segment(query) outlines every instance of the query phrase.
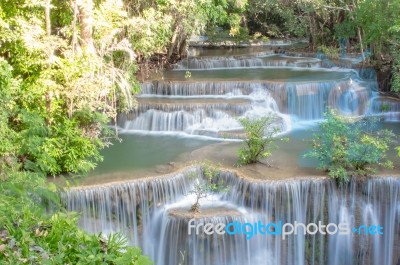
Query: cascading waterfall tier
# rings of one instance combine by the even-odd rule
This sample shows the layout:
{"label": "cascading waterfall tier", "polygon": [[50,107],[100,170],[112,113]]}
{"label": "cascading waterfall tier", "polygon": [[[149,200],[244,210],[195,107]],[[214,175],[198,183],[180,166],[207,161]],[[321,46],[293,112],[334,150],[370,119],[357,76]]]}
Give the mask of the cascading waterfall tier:
{"label": "cascading waterfall tier", "polygon": [[247,117],[252,118],[270,114],[277,115],[277,126],[284,132],[290,130],[298,121],[313,121],[322,119],[324,113],[328,107],[336,109],[347,115],[358,116],[364,115],[369,112],[370,105],[371,91],[350,79],[345,80],[319,81],[306,82],[302,81],[201,81],[155,81],[142,84],[142,93],[139,99],[139,107],[121,119],[121,126],[126,131],[181,132],[192,135],[205,135],[218,138],[231,131],[240,130],[240,126],[236,117]]}
{"label": "cascading waterfall tier", "polygon": [[193,224],[244,222],[254,223],[259,220],[266,224],[272,222],[297,223],[348,223],[351,228],[360,226],[381,225],[384,231],[383,235],[369,235],[353,232],[347,235],[305,235],[301,233],[289,236],[284,240],[278,235],[255,235],[249,240],[244,234],[228,235],[188,234],[188,224],[192,218],[188,211],[193,200],[191,193],[193,182],[202,178],[202,168],[194,167],[172,175],[101,186],[83,187],[72,189],[63,194],[63,199],[69,211],[82,212],[80,223],[84,229],[94,232],[114,232],[121,231],[130,239],[132,244],[138,245],[159,265],[182,264],[198,265],[213,264],[218,265],[255,264],[304,265],[308,264],[347,265],[397,265],[400,259],[400,179],[393,177],[379,177],[364,179],[352,179],[347,185],[339,186],[333,181],[326,178],[302,178],[278,181],[252,180],[229,171],[222,171],[217,180],[228,188],[221,193],[212,194],[201,203],[202,213],[194,215]]}
{"label": "cascading waterfall tier", "polygon": [[169,177],[145,179],[130,182],[112,183],[102,186],[82,187],[68,190],[66,193],[62,194],[63,199],[66,203],[67,209],[82,213],[80,224],[83,228],[91,232],[103,232],[122,231],[126,234],[133,244],[137,245],[141,243],[140,236],[150,222],[152,215],[158,207],[167,203],[175,201],[190,191],[190,183],[188,175],[196,174],[200,174],[199,168],[193,168],[186,171]]}
{"label": "cascading waterfall tier", "polygon": [[400,119],[399,100],[390,100],[380,97],[377,92],[376,74],[373,68],[359,67],[360,57],[353,54],[331,61],[323,54],[294,53],[276,54],[273,49],[248,47],[243,49],[224,50],[202,49],[192,49],[198,53],[180,61],[174,70],[161,72],[151,77],[152,81],[146,81],[141,84],[141,93],[138,97],[138,107],[127,114],[119,114],[118,123],[123,132],[148,133],[160,133],[208,136],[214,138],[235,138],[244,132],[237,119],[241,117],[254,118],[273,114],[278,117],[275,125],[283,132],[288,132],[298,127],[303,128],[323,119],[328,108],[336,109],[339,113],[357,118],[369,115],[378,115],[389,121],[396,121]]}
{"label": "cascading waterfall tier", "polygon": [[382,115],[385,120],[390,121],[400,121],[400,100],[395,98],[385,97],[377,97],[372,99],[372,113]]}
{"label": "cascading waterfall tier", "polygon": [[[210,96],[231,98],[238,97],[247,97],[254,100],[263,100],[262,96],[270,96],[271,100],[275,101],[278,107],[278,112],[291,115],[292,117],[307,120],[312,120],[321,119],[326,108],[329,107],[344,111],[352,112],[356,115],[365,115],[369,110],[369,101],[371,94],[370,90],[350,80],[342,81],[325,81],[303,82],[273,82],[269,81],[261,82],[235,82],[231,81],[209,82],[161,82],[145,83],[142,87],[142,94],[145,96],[161,96],[190,98],[191,97],[203,97]],[[264,95],[257,94],[260,90],[269,93]]]}
{"label": "cascading waterfall tier", "polygon": [[308,57],[291,57],[279,55],[262,56],[251,56],[253,57],[246,56],[204,57],[193,57],[185,59],[181,61],[176,65],[176,69],[182,70],[199,69],[231,68],[239,68],[270,67],[320,67],[321,63],[320,59]]}

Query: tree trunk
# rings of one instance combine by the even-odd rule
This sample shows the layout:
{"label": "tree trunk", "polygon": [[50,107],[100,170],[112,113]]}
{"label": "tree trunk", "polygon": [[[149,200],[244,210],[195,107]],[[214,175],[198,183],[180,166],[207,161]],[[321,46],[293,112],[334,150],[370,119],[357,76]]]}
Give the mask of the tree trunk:
{"label": "tree trunk", "polygon": [[179,31],[179,23],[176,23],[175,26],[174,32],[170,43],[167,55],[167,59],[170,59],[175,49],[177,43],[177,39]]}
{"label": "tree trunk", "polygon": [[179,53],[180,59],[181,59],[187,56],[187,38],[186,34],[183,34],[181,37],[181,39],[179,45]]}
{"label": "tree trunk", "polygon": [[73,29],[72,41],[71,44],[73,53],[75,53],[76,49],[78,45],[77,22],[78,13],[78,9],[76,1],[72,0],[71,1],[71,5],[73,9],[73,19],[72,23]]}
{"label": "tree trunk", "polygon": [[311,50],[315,50],[315,44],[316,40],[314,30],[314,19],[311,13],[309,13],[308,16],[309,22],[310,34],[309,39],[309,43]]}
{"label": "tree trunk", "polygon": [[[365,60],[364,54],[364,50],[362,36],[361,32],[361,28],[359,27],[357,27],[357,34],[360,45],[360,51],[362,56],[363,64]],[[356,10],[357,6],[357,4],[355,0],[352,0],[353,7],[354,8],[349,10],[351,11],[349,12],[353,12],[353,9],[355,10]],[[353,20],[355,19],[353,15],[351,15],[351,16]]]}
{"label": "tree trunk", "polygon": [[46,32],[47,36],[50,36],[51,34],[51,21],[50,12],[51,4],[51,0],[47,0],[46,2],[45,11],[45,16],[46,28]]}
{"label": "tree trunk", "polygon": [[[50,14],[51,10],[51,0],[46,0],[45,11],[45,18],[46,30],[46,34],[49,38],[51,35],[51,18]],[[46,124],[49,125],[51,124],[49,116],[51,115],[51,96],[49,91],[47,91],[45,95],[46,105],[46,111],[48,115],[45,120]],[[51,49],[49,50],[48,59],[49,60],[47,66],[50,67],[51,61],[54,51],[55,50]]]}
{"label": "tree trunk", "polygon": [[361,31],[360,27],[357,27],[357,31],[358,37],[360,44],[360,51],[362,56],[363,64],[365,60],[364,51],[363,42],[362,38]]}
{"label": "tree trunk", "polygon": [[95,52],[93,37],[93,0],[76,0],[79,13],[80,35],[80,43],[84,53],[89,54],[94,54]]}

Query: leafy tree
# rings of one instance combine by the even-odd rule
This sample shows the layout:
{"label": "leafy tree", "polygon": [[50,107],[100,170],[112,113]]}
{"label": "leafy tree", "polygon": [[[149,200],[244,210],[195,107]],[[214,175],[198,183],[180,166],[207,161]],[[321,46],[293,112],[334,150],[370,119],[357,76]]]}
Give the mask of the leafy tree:
{"label": "leafy tree", "polygon": [[[385,62],[389,62],[392,70],[391,90],[397,93],[400,91],[400,71],[399,73],[400,59],[399,55],[400,47],[400,21],[398,15],[400,11],[400,2],[397,0],[377,0],[373,1],[353,1],[353,5],[347,5],[346,16],[342,22],[336,25],[336,37],[353,39],[356,35],[358,40],[357,46],[360,46],[360,50],[369,49],[372,53],[372,63],[380,70],[385,68]],[[376,13],[371,17],[371,9]]]}
{"label": "leafy tree", "polygon": [[[93,169],[101,157],[98,151],[109,143],[110,131],[107,126],[111,118],[115,119],[117,112],[134,106],[135,91],[132,68],[135,55],[122,32],[129,26],[125,24],[122,1],[114,1],[115,7],[111,12],[108,8],[111,1],[103,1],[94,5],[93,1],[62,1],[4,0],[0,7],[0,100],[3,109],[0,115],[0,222],[0,264],[101,264],[150,264],[147,258],[143,257],[138,249],[126,247],[126,240],[116,234],[106,239],[100,235],[91,235],[78,228],[77,217],[67,213],[59,204],[59,200],[55,187],[44,184],[46,175],[57,175],[61,173],[83,173]],[[59,13],[51,11],[58,9]]]}
{"label": "leafy tree", "polygon": [[294,1],[268,0],[250,0],[246,12],[246,17],[248,22],[247,24],[251,34],[259,32],[263,35],[275,38],[280,38],[288,36],[303,37],[306,35],[307,27],[307,21],[302,13],[296,12],[298,9],[298,4]]}
{"label": "leafy tree", "polygon": [[[107,126],[110,120],[116,118],[117,112],[129,109],[134,105],[135,83],[130,70],[135,56],[125,37],[117,34],[126,27],[122,5],[115,4],[110,12],[109,1],[103,1],[95,11],[91,1],[72,2],[69,7],[75,8],[74,14],[59,1],[52,3],[54,10],[58,8],[66,13],[64,19],[59,16],[49,15],[48,5],[51,1],[18,0],[20,1],[6,1],[0,8],[0,35],[4,36],[0,45],[0,67],[4,70],[3,75],[1,101],[8,102],[4,106],[5,117],[1,120],[11,135],[15,135],[13,144],[16,151],[15,155],[22,169],[53,175],[64,173],[84,173],[94,168],[97,162],[102,160],[98,150],[108,145],[111,133]],[[126,63],[114,62],[112,57],[122,52]],[[56,22],[58,34],[55,34],[51,22],[52,17]],[[83,22],[78,25],[77,20],[79,11]],[[86,23],[92,19],[97,23]]]}
{"label": "leafy tree", "polygon": [[244,165],[249,164],[256,163],[263,159],[269,158],[272,154],[272,152],[278,148],[276,141],[287,140],[283,138],[276,138],[275,136],[280,130],[274,126],[273,122],[277,121],[275,116],[270,115],[265,117],[253,119],[247,118],[243,118],[239,119],[240,124],[242,125],[245,133],[244,143],[243,147],[239,149],[239,156],[238,165]]}
{"label": "leafy tree", "polygon": [[306,157],[316,158],[319,162],[318,168],[322,170],[327,170],[329,176],[341,182],[346,182],[351,175],[360,175],[369,174],[375,172],[374,166],[392,167],[392,162],[386,158],[386,153],[390,147],[390,144],[394,136],[392,132],[387,130],[378,130],[374,129],[374,122],[367,118],[359,121],[355,121],[335,114],[333,110],[329,110],[326,114],[326,121],[320,123],[319,132],[315,134],[315,138],[312,142],[312,150],[307,153]]}
{"label": "leafy tree", "polygon": [[[96,135],[86,135],[84,129],[92,123],[93,119],[92,115],[104,116],[99,113],[82,110],[74,112],[73,118],[69,118],[64,111],[57,109],[51,116],[47,116],[41,112],[45,105],[39,106],[39,99],[36,95],[24,94],[22,84],[24,80],[20,76],[14,77],[13,69],[4,59],[0,57],[0,103],[3,107],[0,118],[0,264],[7,264],[125,264],[150,265],[150,261],[147,257],[143,256],[138,248],[127,247],[125,239],[119,235],[112,235],[107,238],[101,235],[92,235],[81,230],[77,225],[78,215],[71,213],[66,213],[60,204],[60,199],[55,185],[45,183],[45,175],[50,172],[79,172],[91,166],[92,160],[98,156],[98,146],[103,145]],[[36,100],[37,106],[29,104],[31,99]]]}
{"label": "leafy tree", "polygon": [[[398,14],[400,11],[400,2],[396,0],[376,0],[374,1],[360,1],[357,7],[354,11],[355,15],[355,19],[354,21],[356,25],[362,28],[365,43],[370,46],[373,51],[378,55],[385,51],[385,47],[393,38],[393,32],[391,29],[398,18]],[[374,10],[379,13],[372,16],[370,15],[371,10]]]}

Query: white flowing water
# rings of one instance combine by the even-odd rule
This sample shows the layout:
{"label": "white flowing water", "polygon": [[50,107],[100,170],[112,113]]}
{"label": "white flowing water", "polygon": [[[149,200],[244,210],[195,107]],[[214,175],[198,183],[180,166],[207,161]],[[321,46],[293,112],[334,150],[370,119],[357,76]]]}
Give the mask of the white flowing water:
{"label": "white flowing water", "polygon": [[69,190],[63,197],[68,210],[82,212],[80,223],[86,230],[96,232],[111,232],[122,231],[133,243],[142,247],[144,252],[149,255],[157,265],[187,264],[196,265],[212,264],[217,265],[255,264],[308,265],[324,264],[331,265],[366,265],[397,264],[400,260],[400,179],[390,177],[353,180],[347,185],[338,187],[335,182],[325,179],[301,179],[285,181],[256,181],[238,177],[232,172],[222,172],[219,177],[219,181],[225,184],[228,190],[201,200],[202,212],[196,216],[194,224],[243,222],[255,223],[260,220],[265,224],[270,222],[297,223],[347,223],[352,229],[360,226],[381,225],[383,229],[383,235],[375,235],[353,232],[347,235],[305,235],[301,233],[287,236],[284,240],[278,235],[255,235],[249,240],[244,234],[227,235],[212,235],[188,233],[188,224],[191,217],[188,211],[194,200],[190,194],[191,186],[197,178],[202,179],[202,170],[198,168],[190,168],[174,175],[102,186],[83,187]]}
{"label": "white flowing water", "polygon": [[201,69],[231,68],[244,68],[267,67],[321,67],[321,62],[318,58],[295,57],[286,56],[280,55],[270,55],[268,56],[255,56],[251,57],[247,56],[211,57],[190,57],[181,61],[176,65],[176,69],[180,70]]}
{"label": "white flowing water", "polygon": [[[158,103],[139,103],[139,107],[133,111],[129,118],[123,125],[124,131],[171,131],[184,132],[190,135],[197,134],[201,135],[206,134],[218,136],[220,132],[241,129],[236,117],[257,117],[271,113],[279,117],[278,122],[283,132],[288,131],[299,121],[314,121],[322,119],[324,113],[328,107],[336,109],[347,115],[359,116],[367,114],[370,109],[371,90],[350,79],[346,80],[320,81],[305,82],[301,81],[276,82],[272,81],[204,81],[182,82],[159,81],[143,84],[141,99],[158,99]],[[236,103],[229,103],[233,99],[246,99],[248,102]],[[194,101],[197,99],[204,102],[199,104]]]}
{"label": "white flowing water", "polygon": [[[200,135],[215,138],[226,138],[227,133],[231,136],[242,129],[237,120],[240,116],[252,118],[272,114],[278,117],[276,124],[283,132],[288,132],[300,124],[322,120],[327,108],[333,108],[345,115],[360,117],[366,115],[381,115],[388,121],[400,121],[400,104],[398,100],[386,100],[379,97],[375,91],[377,86],[376,77],[372,70],[364,69],[357,70],[338,68],[331,64],[329,69],[321,69],[321,63],[327,64],[328,60],[320,56],[316,58],[295,56],[255,54],[254,55],[218,56],[191,57],[178,63],[176,70],[168,71],[150,81],[142,83],[139,98],[139,106],[126,116],[120,115],[119,124],[124,132],[157,132],[161,133],[165,132],[190,135]],[[185,70],[190,71],[190,76],[185,78]]]}
{"label": "white flowing water", "polygon": [[[159,265],[381,265],[400,265],[400,179],[392,177],[353,180],[347,185],[338,187],[334,182],[323,178],[274,181],[258,181],[242,178],[231,172],[222,172],[218,179],[228,187],[228,191],[210,195],[201,201],[202,213],[196,216],[194,224],[245,223],[295,223],[347,223],[352,228],[375,225],[383,226],[384,235],[368,235],[351,231],[347,234],[321,235],[305,235],[301,232],[283,239],[280,235],[255,235],[249,240],[244,234],[224,235],[188,234],[188,224],[191,218],[188,211],[195,198],[190,194],[195,180],[204,181],[201,168],[195,167],[173,175],[103,185],[74,188],[63,194],[63,200],[69,210],[81,213],[80,225],[89,232],[121,232],[127,236],[131,244],[137,245]],[[278,117],[275,125],[285,132],[290,131],[298,125],[313,123],[322,119],[325,111],[331,107],[346,115],[360,117],[367,115],[378,115],[389,121],[400,122],[400,102],[396,99],[379,96],[376,91],[377,81],[373,71],[365,70],[339,69],[331,62],[319,54],[316,58],[295,56],[271,55],[271,51],[260,50],[250,56],[237,51],[229,56],[210,55],[213,51],[204,51],[202,56],[189,58],[180,62],[176,68],[141,84],[142,91],[138,98],[138,107],[125,115],[120,115],[118,124],[122,133],[161,134],[205,136],[218,139],[233,138],[242,130],[238,121],[239,116],[253,118],[273,114]],[[344,65],[351,63],[348,59]]]}

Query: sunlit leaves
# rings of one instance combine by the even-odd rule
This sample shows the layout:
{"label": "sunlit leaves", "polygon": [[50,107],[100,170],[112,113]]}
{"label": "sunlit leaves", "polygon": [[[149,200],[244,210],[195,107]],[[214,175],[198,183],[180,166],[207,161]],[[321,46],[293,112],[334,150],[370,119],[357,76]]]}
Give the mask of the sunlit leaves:
{"label": "sunlit leaves", "polygon": [[132,17],[129,22],[130,26],[129,37],[135,51],[140,54],[147,58],[155,53],[160,53],[164,52],[169,42],[172,35],[172,27],[173,19],[172,15],[166,14],[160,11],[153,8],[150,8],[143,11],[142,15],[137,17]]}

